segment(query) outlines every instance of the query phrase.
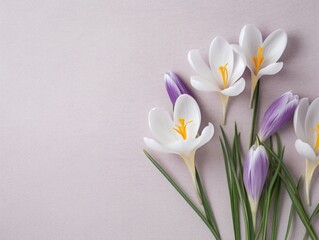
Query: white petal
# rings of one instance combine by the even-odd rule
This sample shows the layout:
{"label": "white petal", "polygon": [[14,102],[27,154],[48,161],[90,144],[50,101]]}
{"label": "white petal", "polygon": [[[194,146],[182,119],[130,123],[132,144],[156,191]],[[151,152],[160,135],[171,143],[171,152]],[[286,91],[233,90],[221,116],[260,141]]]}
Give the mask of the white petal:
{"label": "white petal", "polygon": [[205,144],[213,137],[214,131],[214,127],[210,122],[209,125],[204,128],[201,135],[195,139],[190,139],[178,141],[171,143],[166,146],[168,148],[173,152],[181,154],[188,155],[192,152],[197,150],[199,148]]}
{"label": "white petal", "polygon": [[186,140],[182,140],[171,143],[167,145],[167,148],[171,149],[172,151],[181,155],[183,155],[182,154],[187,156],[196,149],[197,146],[199,141],[196,139],[188,139]]}
{"label": "white petal", "polygon": [[297,139],[295,143],[295,147],[298,153],[299,154],[304,157],[311,160],[315,160],[316,159],[316,155],[314,151],[310,145],[309,144],[302,141],[298,139]]}
{"label": "white petal", "polygon": [[281,62],[277,62],[279,63],[274,63],[267,66],[263,68],[258,72],[257,79],[258,79],[265,75],[273,75],[277,73],[282,69],[283,65],[283,63]]}
{"label": "white petal", "polygon": [[270,34],[265,40],[263,44],[263,52],[264,60],[262,64],[262,67],[274,63],[276,63],[283,53],[286,47],[287,43],[287,36],[286,32],[280,29],[278,29]]}
{"label": "white petal", "polygon": [[236,96],[243,92],[243,91],[245,87],[245,82],[244,78],[241,78],[231,86],[221,91],[221,95],[222,94],[226,96]]}
{"label": "white petal", "polygon": [[200,137],[198,137],[199,141],[199,142],[196,148],[197,149],[199,148],[205,144],[209,141],[210,141],[214,134],[214,127],[212,123],[209,123],[208,126],[207,126],[204,128]]}
{"label": "white petal", "polygon": [[242,48],[238,45],[236,44],[231,44],[231,46],[236,53],[240,55],[246,67],[246,58]]}
{"label": "white petal", "polygon": [[171,142],[176,141],[178,140],[173,129],[174,128],[174,124],[171,117],[168,112],[162,109],[158,108],[153,108],[149,113],[149,127],[152,133],[156,139],[157,140],[162,143],[167,143]]}
{"label": "white petal", "polygon": [[232,48],[228,42],[222,38],[220,37],[215,37],[210,46],[209,53],[209,60],[211,69],[213,73],[213,77],[218,81],[219,86],[223,86],[223,84],[222,77],[220,72],[219,67],[227,64],[227,68],[229,75],[230,76],[233,70],[233,52]]}
{"label": "white petal", "polygon": [[154,140],[149,138],[144,137],[144,142],[147,147],[153,150],[158,152],[169,153],[178,153],[176,152],[175,152],[169,149],[163,145],[160,144]]}
{"label": "white petal", "polygon": [[191,66],[198,75],[208,80],[212,81],[214,80],[213,77],[212,72],[209,67],[203,60],[198,50],[191,50],[188,54],[188,60]]}
{"label": "white petal", "polygon": [[201,115],[199,107],[196,101],[189,95],[184,94],[184,95],[179,96],[177,100],[176,101],[174,111],[174,123],[179,125],[179,119],[182,118],[185,120],[185,123],[191,121],[187,126],[187,139],[192,138],[194,139],[197,135],[201,120]]}
{"label": "white petal", "polygon": [[246,67],[246,66],[242,58],[238,53],[234,51],[234,62],[232,75],[230,77],[229,82],[229,86],[233,84],[241,77]]}
{"label": "white petal", "polygon": [[191,79],[191,85],[196,89],[200,91],[212,92],[216,91],[220,91],[220,88],[212,82],[198,76],[192,76]]}
{"label": "white petal", "polygon": [[312,147],[315,147],[317,139],[317,132],[314,130],[317,129],[317,125],[319,124],[319,98],[316,98],[310,105],[308,109],[305,121],[305,133],[307,141]]}
{"label": "white petal", "polygon": [[297,138],[305,142],[306,142],[305,127],[305,120],[306,116],[309,106],[309,102],[308,98],[304,98],[302,99],[301,99],[298,106],[295,111],[293,122],[295,131]]}
{"label": "white petal", "polygon": [[239,44],[241,47],[245,55],[246,59],[246,63],[249,69],[254,72],[255,66],[253,63],[253,58],[257,53],[258,49],[262,44],[262,35],[258,28],[253,25],[249,24],[243,27],[240,34],[239,40]]}

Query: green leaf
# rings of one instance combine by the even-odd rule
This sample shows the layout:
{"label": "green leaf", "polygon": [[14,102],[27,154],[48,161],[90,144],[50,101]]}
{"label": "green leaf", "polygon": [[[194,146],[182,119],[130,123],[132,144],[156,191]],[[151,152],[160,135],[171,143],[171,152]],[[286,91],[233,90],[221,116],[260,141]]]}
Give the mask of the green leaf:
{"label": "green leaf", "polygon": [[238,196],[236,191],[236,187],[234,185],[231,174],[227,156],[226,148],[221,138],[220,137],[220,141],[222,149],[225,166],[227,180],[229,193],[230,199],[233,227],[235,239],[241,239],[239,218],[238,203]]}
{"label": "green leaf", "polygon": [[[280,176],[290,197],[299,216],[299,217],[306,228],[308,232],[308,233],[313,240],[317,239],[317,236],[313,228],[309,218],[306,212],[298,191],[296,187],[293,179],[287,167],[283,163],[282,167],[283,173],[280,173]],[[266,144],[262,143],[261,143],[266,149],[268,153],[272,155],[273,157],[273,164],[278,164],[279,158],[276,153],[273,152]]]}
{"label": "green leaf", "polygon": [[[285,236],[285,240],[288,240],[290,232],[290,229],[292,224],[294,211],[294,206],[292,202],[291,206],[289,216],[287,227],[286,233]],[[302,178],[300,177],[298,181],[297,186],[298,191],[299,191],[300,185]]]}
{"label": "green leaf", "polygon": [[203,205],[207,219],[211,226],[215,227],[214,228],[218,234],[219,236],[219,233],[216,221],[212,211],[211,207],[209,203],[203,187],[201,181],[199,174],[196,167],[195,166],[196,178],[200,193]]}
{"label": "green leaf", "polygon": [[171,177],[158,163],[145,149],[143,151],[144,153],[148,158],[155,166],[164,176],[172,185],[177,191],[185,200],[193,209],[203,221],[207,226],[213,234],[216,239],[216,240],[220,240],[221,238],[218,233],[214,227],[210,225],[209,221],[207,219],[196,206],[182,190],[178,185]]}
{"label": "green leaf", "polygon": [[267,239],[267,230],[269,211],[270,205],[272,193],[276,185],[277,179],[281,170],[282,165],[283,155],[284,151],[282,151],[282,155],[280,156],[280,160],[275,173],[271,179],[271,182],[270,182],[266,197],[266,208],[264,213],[263,214],[263,225],[264,223],[263,230],[263,235],[262,239]]}
{"label": "green leaf", "polygon": [[277,179],[278,184],[276,184],[276,188],[274,192],[274,201],[273,218],[272,229],[271,234],[271,238],[272,240],[276,240],[277,239],[278,229],[278,222],[279,214],[280,196],[281,184],[281,180],[279,179]]}
{"label": "green leaf", "polygon": [[[310,218],[310,221],[313,221],[318,214],[319,212],[319,203],[318,203],[312,214]],[[306,231],[304,238],[304,240],[306,240],[308,236],[307,232]]]}
{"label": "green leaf", "polygon": [[[246,235],[246,239],[250,239],[254,237],[254,229],[250,227],[253,225],[252,222],[250,207],[245,198],[246,197],[246,193],[242,191],[241,183],[239,179],[237,174],[238,170],[236,167],[236,156],[240,155],[239,149],[234,151],[234,149],[232,150],[229,143],[226,134],[221,126],[222,138],[223,136],[223,141],[221,140],[222,147],[225,159],[224,158],[225,162],[228,162],[229,172],[230,177],[231,181],[231,185],[233,193],[231,195],[231,203],[237,203],[237,205],[232,205],[232,212],[238,211],[238,204],[240,204],[242,210],[245,228]],[[240,227],[239,220],[233,218],[233,223],[235,232],[239,230],[235,230]],[[238,138],[238,133],[237,136],[234,137],[235,139]]]}

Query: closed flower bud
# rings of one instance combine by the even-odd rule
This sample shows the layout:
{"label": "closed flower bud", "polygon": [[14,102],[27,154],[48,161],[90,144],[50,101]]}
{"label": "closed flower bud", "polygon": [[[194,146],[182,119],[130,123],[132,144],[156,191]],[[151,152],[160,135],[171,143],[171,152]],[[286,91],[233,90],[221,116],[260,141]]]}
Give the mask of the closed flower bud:
{"label": "closed flower bud", "polygon": [[298,95],[293,95],[293,93],[289,91],[282,95],[271,104],[265,113],[262,120],[258,135],[261,141],[265,141],[272,135],[276,132],[292,118],[297,107],[299,102],[299,98]]}
{"label": "closed flower bud", "polygon": [[173,105],[175,105],[175,103],[177,99],[180,95],[185,94],[192,95],[190,91],[180,79],[174,72],[168,72],[164,74],[164,79],[167,91]]}
{"label": "closed flower bud", "polygon": [[252,213],[254,225],[255,225],[255,219],[257,211],[259,199],[263,190],[264,185],[267,177],[269,166],[268,157],[266,151],[264,147],[260,145],[259,146],[253,145],[248,152],[246,156],[244,161],[243,174],[244,183],[247,194],[248,195]]}

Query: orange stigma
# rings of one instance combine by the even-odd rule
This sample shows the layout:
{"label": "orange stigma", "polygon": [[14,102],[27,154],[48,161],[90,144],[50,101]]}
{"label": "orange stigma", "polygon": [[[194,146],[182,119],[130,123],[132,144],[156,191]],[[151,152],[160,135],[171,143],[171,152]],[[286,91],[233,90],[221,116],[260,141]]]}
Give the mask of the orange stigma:
{"label": "orange stigma", "polygon": [[227,67],[228,63],[227,63],[223,66],[219,66],[219,70],[221,74],[223,83],[223,87],[226,88],[228,85],[228,72]]}
{"label": "orange stigma", "polygon": [[319,148],[319,124],[317,124],[316,128],[312,128],[311,130],[315,131],[317,134],[317,138],[315,148],[314,147],[315,152],[317,152]]}
{"label": "orange stigma", "polygon": [[255,74],[257,75],[259,71],[264,60],[264,57],[262,53],[263,53],[263,47],[259,47],[257,53],[257,55],[253,57],[253,61],[255,65],[256,70]]}
{"label": "orange stigma", "polygon": [[182,136],[183,140],[186,140],[187,138],[187,129],[186,129],[188,124],[192,122],[192,120],[185,123],[185,122],[184,118],[180,118],[179,121],[180,125],[177,125],[176,123],[176,128],[173,128],[173,130],[174,130]]}

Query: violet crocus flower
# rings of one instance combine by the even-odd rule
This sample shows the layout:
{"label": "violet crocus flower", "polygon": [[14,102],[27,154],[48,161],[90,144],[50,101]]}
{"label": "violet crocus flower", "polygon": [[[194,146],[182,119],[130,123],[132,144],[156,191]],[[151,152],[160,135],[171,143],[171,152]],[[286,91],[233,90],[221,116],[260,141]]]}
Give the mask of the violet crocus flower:
{"label": "violet crocus flower", "polygon": [[294,95],[290,90],[282,95],[271,104],[265,113],[262,120],[260,128],[258,134],[260,140],[263,141],[267,140],[268,138],[276,132],[292,118],[297,107],[299,102],[299,95]]}
{"label": "violet crocus flower", "polygon": [[164,79],[167,91],[173,105],[175,105],[175,103],[178,97],[183,94],[187,94],[192,96],[191,92],[190,91],[180,79],[174,72],[168,72],[164,74]]}
{"label": "violet crocus flower", "polygon": [[265,148],[262,146],[253,145],[248,152],[244,160],[243,173],[243,178],[246,191],[248,195],[250,205],[252,213],[254,226],[255,226],[256,216],[258,205],[259,199],[263,190],[264,185],[267,177],[269,166],[268,157]]}

